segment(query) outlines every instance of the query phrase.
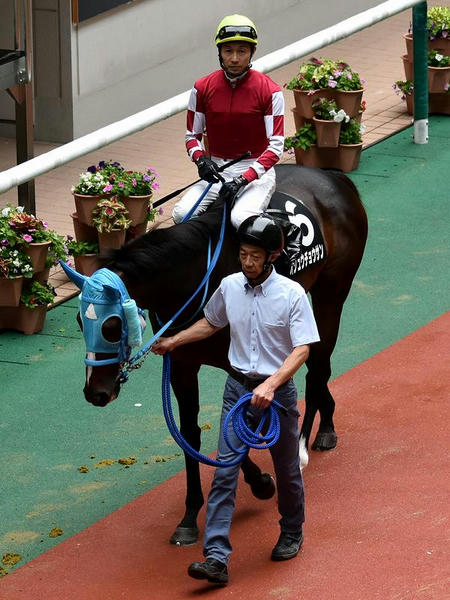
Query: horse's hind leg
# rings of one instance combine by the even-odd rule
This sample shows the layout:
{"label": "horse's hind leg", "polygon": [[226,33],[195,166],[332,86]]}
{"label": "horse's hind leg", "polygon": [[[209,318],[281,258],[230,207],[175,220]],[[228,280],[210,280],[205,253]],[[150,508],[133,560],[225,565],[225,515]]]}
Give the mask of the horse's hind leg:
{"label": "horse's hind leg", "polygon": [[[195,365],[172,362],[171,383],[178,402],[180,418],[180,432],[189,445],[196,450],[200,450],[201,440],[201,430],[198,424],[199,404],[199,393],[197,376],[199,369],[199,365]],[[185,454],[186,476],[187,489],[185,503],[185,513],[169,542],[176,545],[190,545],[197,542],[199,533],[197,525],[197,516],[204,503],[204,499],[201,486],[199,463]]]}

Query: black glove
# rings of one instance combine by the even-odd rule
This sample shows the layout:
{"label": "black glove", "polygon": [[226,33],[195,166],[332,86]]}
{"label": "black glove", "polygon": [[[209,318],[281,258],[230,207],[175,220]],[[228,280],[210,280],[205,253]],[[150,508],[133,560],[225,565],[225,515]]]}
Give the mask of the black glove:
{"label": "black glove", "polygon": [[218,183],[219,181],[223,181],[223,177],[219,173],[216,163],[212,160],[202,155],[196,162],[197,167],[200,178],[210,183]]}
{"label": "black glove", "polygon": [[224,183],[223,184],[219,192],[219,196],[227,203],[232,203],[238,193],[240,189],[249,183],[247,179],[242,176],[238,176],[232,180]]}

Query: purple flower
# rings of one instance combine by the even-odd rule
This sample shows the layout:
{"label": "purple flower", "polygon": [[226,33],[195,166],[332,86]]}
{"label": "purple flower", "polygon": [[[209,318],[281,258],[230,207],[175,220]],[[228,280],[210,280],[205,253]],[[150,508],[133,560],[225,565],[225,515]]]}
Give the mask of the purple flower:
{"label": "purple flower", "polygon": [[353,76],[352,77],[352,73],[348,72],[347,74],[347,78],[348,80],[352,80]]}
{"label": "purple flower", "polygon": [[117,167],[121,165],[120,164],[119,162],[113,162],[112,165],[113,167]]}
{"label": "purple flower", "polygon": [[73,236],[69,235],[67,235],[67,241],[72,241],[74,239]]}
{"label": "purple flower", "polygon": [[444,90],[447,91],[449,90],[450,84],[448,83],[447,82],[444,86]]}
{"label": "purple flower", "polygon": [[43,222],[42,224],[44,229],[47,229],[48,227],[48,222],[44,221]]}
{"label": "purple flower", "polygon": [[100,161],[99,163],[99,167],[102,169],[106,167],[106,165],[105,161]]}
{"label": "purple flower", "polygon": [[156,190],[160,188],[160,187],[159,183],[156,182],[152,184],[152,189]]}
{"label": "purple flower", "polygon": [[331,78],[330,78],[328,82],[328,86],[332,88],[335,88],[337,86],[337,82]]}
{"label": "purple flower", "polygon": [[334,71],[333,75],[335,76],[333,77],[339,78],[341,76],[342,72],[343,71],[337,70],[335,71]]}
{"label": "purple flower", "polygon": [[1,239],[0,245],[5,246],[5,247],[9,246],[9,244],[8,240],[4,239],[2,241]]}
{"label": "purple flower", "polygon": [[93,174],[95,173],[97,169],[95,165],[93,165],[87,168],[88,173],[89,172]]}
{"label": "purple flower", "polygon": [[33,241],[33,240],[32,236],[31,236],[27,234],[26,233],[23,237],[24,241],[29,243]]}
{"label": "purple flower", "polygon": [[144,175],[143,178],[144,181],[147,182],[151,181],[151,177],[147,176],[149,175]]}
{"label": "purple flower", "polygon": [[165,214],[164,213],[164,209],[162,207],[158,209],[158,213],[161,215]]}

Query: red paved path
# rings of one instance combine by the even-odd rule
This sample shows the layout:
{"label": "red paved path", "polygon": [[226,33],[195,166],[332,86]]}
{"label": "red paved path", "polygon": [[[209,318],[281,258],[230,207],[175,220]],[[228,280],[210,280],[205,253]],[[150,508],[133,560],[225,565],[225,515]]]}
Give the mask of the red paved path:
{"label": "red paved path", "polygon": [[[230,567],[230,585],[225,588],[215,588],[186,576],[186,565],[200,557],[200,546],[177,548],[166,543],[183,507],[184,475],[176,476],[1,580],[0,600],[151,600],[205,597],[269,600],[273,599],[336,600],[447,600],[450,596],[450,504],[448,398],[450,378],[448,359],[450,352],[450,317],[448,313],[335,380],[331,387],[338,400],[336,423],[340,437],[337,451],[323,454],[314,453],[305,475],[307,498],[307,520],[304,549],[298,558],[284,563],[272,563],[268,557],[278,534],[275,502],[254,502],[244,484],[240,486],[233,535],[234,551]],[[204,467],[205,489],[209,484],[212,469]],[[268,456],[258,459],[268,466]]]}

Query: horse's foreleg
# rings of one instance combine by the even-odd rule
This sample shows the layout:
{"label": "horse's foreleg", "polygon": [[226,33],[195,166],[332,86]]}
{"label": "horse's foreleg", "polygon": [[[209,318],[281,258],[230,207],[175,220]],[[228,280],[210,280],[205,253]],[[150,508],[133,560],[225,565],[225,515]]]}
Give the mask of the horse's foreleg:
{"label": "horse's foreleg", "polygon": [[[200,450],[201,440],[201,430],[198,424],[199,404],[199,395],[197,375],[199,370],[199,366],[174,363],[172,365],[171,383],[178,402],[180,419],[180,432],[189,445],[196,450]],[[204,503],[204,499],[201,486],[199,463],[185,454],[186,478],[186,485],[185,513],[169,542],[176,545],[189,545],[197,542],[199,533],[197,525],[197,516]]]}
{"label": "horse's foreleg", "polygon": [[[331,375],[331,356],[336,343],[343,304],[344,300],[340,300],[337,294],[333,296],[328,286],[325,296],[319,294],[317,289],[312,291],[313,308],[320,335],[320,342],[312,345],[307,363],[308,372],[306,376],[305,403],[305,416],[302,424],[300,438],[300,456],[303,467],[308,463],[308,446],[315,417],[318,411],[320,415],[320,422],[318,432],[312,446],[312,450],[330,450],[337,446],[337,437],[334,427],[333,417],[335,408],[335,402],[328,388],[328,382]],[[347,293],[340,294],[345,298]],[[330,295],[334,300],[330,303]]]}

